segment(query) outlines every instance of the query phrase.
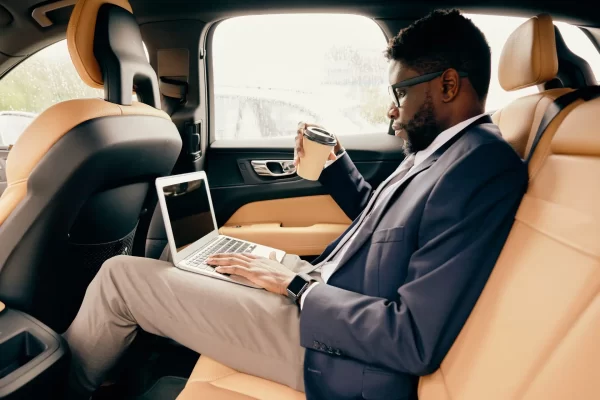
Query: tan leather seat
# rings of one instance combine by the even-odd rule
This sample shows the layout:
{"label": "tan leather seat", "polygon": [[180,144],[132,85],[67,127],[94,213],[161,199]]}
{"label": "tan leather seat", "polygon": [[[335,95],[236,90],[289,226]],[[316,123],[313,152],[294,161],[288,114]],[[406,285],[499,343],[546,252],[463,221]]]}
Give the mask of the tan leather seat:
{"label": "tan leather seat", "polygon": [[[530,165],[530,187],[517,214],[514,227],[489,281],[469,320],[438,371],[420,380],[419,400],[509,400],[600,399],[600,383],[597,362],[600,358],[600,347],[595,344],[600,334],[600,197],[600,137],[595,130],[600,123],[600,98],[586,103],[576,102],[562,112],[551,124],[536,149]],[[526,22],[511,35],[503,50],[499,72],[500,83],[507,91],[542,84],[556,78],[558,67],[553,23],[549,16],[541,15]],[[505,137],[523,157],[527,155],[543,114],[554,99],[573,89],[553,89],[519,99],[492,116]],[[302,393],[287,394],[279,385],[233,371],[202,356],[192,376],[219,376],[219,371],[228,370],[235,378],[236,385],[221,385],[220,389],[231,390],[213,395],[208,385],[191,379],[178,399],[248,399],[237,396],[241,393],[253,399],[272,399],[263,394],[277,391],[277,400],[294,399]]]}
{"label": "tan leather seat", "polygon": [[[600,373],[598,367],[600,348],[597,343],[600,332],[600,138],[597,131],[600,120],[600,98],[585,103],[579,102],[567,108],[551,123],[535,151],[529,167],[530,185],[516,216],[516,220],[502,253],[484,291],[464,328],[438,371],[420,381],[419,400],[499,400],[516,399],[531,400],[600,399]],[[554,71],[548,66],[555,65],[546,50],[552,47],[551,22],[547,16],[529,20],[511,36],[501,59],[500,79],[506,90],[550,80]],[[515,146],[526,152],[546,104],[556,95],[556,90],[518,100],[496,115],[505,134],[514,140]],[[530,65],[523,65],[523,58],[528,56]]]}
{"label": "tan leather seat", "polygon": [[205,356],[201,356],[187,383],[186,387],[183,392],[179,395],[178,400],[196,400],[200,399],[223,400],[300,400],[305,398],[303,393],[295,391],[286,386],[246,374],[240,373]]}
{"label": "tan leather seat", "polygon": [[[77,99],[56,104],[39,115],[23,133],[10,152],[6,163],[7,189],[0,198],[0,297],[7,305],[30,313],[61,333],[67,327],[78,308],[86,287],[103,261],[116,254],[130,254],[141,214],[147,205],[147,195],[156,177],[170,174],[181,148],[181,137],[167,114],[161,111],[157,77],[146,58],[138,25],[127,0],[79,0],[74,8],[67,31],[67,43],[72,60],[82,80],[90,86],[105,89],[105,99]],[[134,85],[141,102],[131,102]],[[145,239],[145,233],[140,228],[138,234]]]}

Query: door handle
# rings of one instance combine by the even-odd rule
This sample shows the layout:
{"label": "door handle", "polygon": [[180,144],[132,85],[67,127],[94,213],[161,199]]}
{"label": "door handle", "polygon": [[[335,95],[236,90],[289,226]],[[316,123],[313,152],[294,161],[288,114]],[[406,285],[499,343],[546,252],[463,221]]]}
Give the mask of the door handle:
{"label": "door handle", "polygon": [[293,160],[252,160],[251,164],[254,170],[259,176],[274,177],[282,177],[294,175],[296,172],[296,168],[293,163]]}

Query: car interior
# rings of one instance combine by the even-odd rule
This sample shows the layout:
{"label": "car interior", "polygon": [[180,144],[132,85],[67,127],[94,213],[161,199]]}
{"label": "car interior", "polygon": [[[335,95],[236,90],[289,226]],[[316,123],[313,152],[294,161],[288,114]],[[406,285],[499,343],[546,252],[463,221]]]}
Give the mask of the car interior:
{"label": "car interior", "polygon": [[[372,109],[384,116],[390,98],[378,94],[388,86],[366,62],[382,59],[387,40],[434,8],[458,8],[469,15],[493,18],[507,33],[503,36],[485,32],[492,44],[494,94],[490,93],[489,110],[503,137],[528,164],[529,186],[516,215],[512,230],[487,284],[467,322],[437,371],[419,379],[418,397],[422,400],[501,400],[600,399],[599,347],[593,343],[600,334],[600,185],[595,181],[600,175],[600,98],[580,98],[564,107],[536,140],[539,125],[560,96],[597,85],[600,68],[600,13],[593,3],[578,1],[474,1],[294,0],[283,2],[256,0],[219,2],[184,0],[0,0],[0,138],[11,122],[2,113],[29,113],[14,143],[0,143],[0,399],[62,398],[70,349],[61,336],[76,315],[88,285],[106,259],[122,254],[158,259],[168,243],[153,184],[157,177],[204,170],[208,176],[219,233],[280,249],[311,261],[352,223],[318,182],[304,180],[287,167],[294,156],[293,137],[279,129],[295,131],[298,118],[324,113],[317,97],[332,93],[323,103],[335,103],[330,125],[357,132],[339,137],[364,178],[375,188],[394,171],[403,158],[402,143],[390,133],[389,120],[372,116]],[[163,399],[291,400],[305,398],[304,394],[274,382],[239,372],[171,341],[142,332],[111,376],[109,398],[148,400]],[[65,90],[67,67],[54,71],[36,58],[52,48],[55,61],[63,44],[75,89]],[[304,48],[288,48],[264,23],[274,19],[283,36],[295,34]],[[287,69],[299,57],[305,60],[312,50],[316,61],[305,63],[306,77]],[[324,42],[322,26],[331,32],[332,48],[319,47],[313,36]],[[361,30],[366,24],[379,42],[367,45]],[[320,56],[332,64],[326,71],[318,71]],[[35,63],[40,72],[36,75],[19,71]],[[307,85],[306,76],[320,76],[314,85]],[[296,16],[302,31],[292,32]],[[348,64],[363,72],[347,72]],[[38,104],[41,95],[53,100]],[[254,37],[267,38],[251,44]]]}

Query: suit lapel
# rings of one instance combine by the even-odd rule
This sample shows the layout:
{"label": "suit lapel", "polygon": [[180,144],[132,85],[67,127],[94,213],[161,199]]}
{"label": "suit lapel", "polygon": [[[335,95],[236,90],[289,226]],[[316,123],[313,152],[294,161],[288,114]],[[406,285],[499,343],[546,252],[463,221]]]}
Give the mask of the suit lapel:
{"label": "suit lapel", "polygon": [[343,266],[365,243],[372,235],[374,230],[389,207],[401,194],[408,183],[416,176],[429,168],[444,154],[446,150],[459,140],[466,132],[474,126],[487,123],[492,123],[490,116],[486,114],[474,121],[452,138],[418,166],[404,177],[392,194],[386,201],[374,210],[368,220],[364,221],[363,226],[356,232],[357,236],[342,257],[334,274],[339,270],[339,266]]}
{"label": "suit lapel", "polygon": [[373,230],[377,225],[387,210],[389,206],[402,192],[407,184],[417,175],[431,167],[438,158],[439,156],[436,152],[426,160],[410,172],[403,178],[399,181],[398,185],[391,195],[381,204],[378,207],[371,211],[371,215],[364,222],[362,226],[357,232],[357,236],[342,257],[338,265],[343,265],[349,258],[353,256],[358,249],[371,237]]}

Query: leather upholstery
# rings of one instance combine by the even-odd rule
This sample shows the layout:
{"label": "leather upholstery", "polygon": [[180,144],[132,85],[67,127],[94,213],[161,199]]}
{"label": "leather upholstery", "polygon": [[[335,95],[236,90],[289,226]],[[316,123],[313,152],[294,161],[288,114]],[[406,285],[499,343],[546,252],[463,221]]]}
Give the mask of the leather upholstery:
{"label": "leather upholstery", "polygon": [[73,63],[81,79],[88,85],[94,88],[103,88],[103,80],[100,67],[94,55],[94,38],[96,23],[96,17],[100,8],[104,4],[114,4],[132,12],[131,6],[127,0],[77,0],[77,1],[70,18],[67,30],[67,42],[70,55]]}
{"label": "leather upholstery", "polygon": [[[600,347],[596,344],[600,330],[600,187],[597,182],[600,171],[600,137],[596,132],[600,122],[600,98],[586,103],[580,101],[573,103],[554,119],[539,143],[529,165],[530,185],[517,214],[515,223],[487,285],[461,333],[438,371],[421,379],[419,385],[419,400],[504,400],[509,399],[532,400],[597,399],[600,391],[597,361],[600,357]],[[553,63],[554,56],[539,54],[545,44],[551,49],[551,41],[546,37],[552,22],[542,16],[528,21],[512,36],[502,57],[501,80],[505,89],[514,89],[544,82],[553,78],[556,73]],[[519,99],[493,115],[494,122],[499,125],[503,135],[523,158],[527,155],[544,112],[552,100],[573,89],[554,89]],[[190,382],[179,399],[211,398],[208,391],[194,392],[194,383]],[[200,362],[196,369],[205,374],[222,371],[223,366]],[[517,59],[522,55],[531,56],[525,64]],[[549,60],[551,68],[538,63],[540,59]],[[257,399],[263,399],[250,390],[243,392]],[[236,394],[232,391],[230,397],[213,397],[234,400]],[[264,389],[277,387],[275,383],[269,382]],[[278,399],[295,399],[281,394]]]}
{"label": "leather upholstery", "polygon": [[28,179],[33,170],[54,144],[60,140],[65,134],[78,125],[86,121],[102,117],[124,115],[145,115],[170,120],[169,116],[162,111],[141,103],[135,103],[130,106],[123,106],[107,102],[100,99],[79,99],[59,103],[51,107],[37,117],[28,127],[19,138],[10,152],[6,164],[7,188],[0,198],[0,226],[27,195],[27,185]]}
{"label": "leather upholstery", "polygon": [[248,375],[240,373],[205,356],[201,356],[183,392],[179,395],[178,400],[196,400],[200,399],[223,400],[298,400],[305,399],[304,393],[298,392],[286,386]]}
{"label": "leather upholstery", "polygon": [[504,90],[510,91],[545,83],[555,78],[558,72],[558,59],[553,22],[549,15],[542,14],[525,22],[511,34],[504,46],[500,59],[498,72],[500,84]]}
{"label": "leather upholstery", "polygon": [[220,230],[221,234],[252,241],[268,246],[281,249],[288,253],[303,256],[312,256],[321,254],[327,246],[344,232],[351,222],[334,200],[328,195],[324,195],[261,201],[247,204],[236,211]]}
{"label": "leather upholstery", "polygon": [[336,240],[348,228],[348,224],[316,224],[305,227],[287,227],[277,223],[267,223],[263,224],[256,224],[244,225],[238,228],[236,227],[225,226],[220,228],[219,232],[223,235],[234,237],[239,239],[252,241],[259,244],[283,250],[289,254],[293,254],[301,256],[311,256],[320,255],[326,248],[328,244]]}
{"label": "leather upholstery", "polygon": [[508,240],[486,287],[467,323],[438,371],[420,381],[419,398],[423,400],[476,399],[590,399],[599,397],[600,385],[596,364],[600,353],[595,339],[600,335],[600,223],[600,186],[595,184],[600,173],[600,138],[594,128],[600,121],[600,98],[586,103],[576,103],[564,110],[549,127],[535,152],[530,165],[530,187],[523,200]]}
{"label": "leather upholstery", "polygon": [[[146,207],[154,207],[147,195],[156,177],[169,175],[181,151],[181,137],[167,114],[152,106],[128,101],[108,101],[100,99],[79,99],[56,104],[37,117],[20,137],[10,153],[7,162],[7,188],[0,199],[0,297],[8,305],[34,316],[56,331],[65,331],[78,309],[86,287],[105,260],[117,254],[141,254],[141,249],[134,237],[147,237],[145,225],[139,223]],[[92,86],[103,86],[99,64],[111,85],[105,85],[105,98],[110,99],[111,90],[125,100],[121,92],[130,92],[136,79],[144,84],[137,85],[139,97],[145,103],[155,105],[159,93],[156,75],[145,57],[139,28],[128,3],[123,0],[79,0],[76,4],[68,27],[67,40],[72,60],[83,80]],[[122,64],[130,75],[123,76]],[[94,39],[96,33],[104,36]]]}
{"label": "leather upholstery", "polygon": [[[600,98],[586,103],[580,101],[573,103],[559,114],[548,127],[531,159],[529,167],[530,183],[517,214],[512,230],[484,291],[470,317],[438,371],[419,380],[419,400],[521,399],[525,400],[596,399],[600,392],[600,382],[595,364],[600,356],[600,351],[595,342],[600,332],[600,244],[600,208],[600,187],[595,183],[600,172],[600,138],[595,132],[600,120]],[[500,125],[502,133],[523,156],[527,155],[542,116],[552,100],[572,89],[553,89],[517,100],[494,115],[495,122]]]}
{"label": "leather upholstery", "polygon": [[494,113],[492,117],[494,123],[499,126],[501,132],[503,137],[517,152],[522,158],[526,158],[531,146],[539,125],[547,107],[557,98],[573,90],[568,88],[558,88],[520,98]]}
{"label": "leather upholstery", "polygon": [[290,227],[305,227],[320,223],[339,224],[343,224],[348,225],[352,222],[329,195],[324,195],[320,196],[314,196],[269,200],[249,203],[239,208],[229,220],[225,224],[226,226],[245,225],[269,222],[280,222],[283,226]]}

